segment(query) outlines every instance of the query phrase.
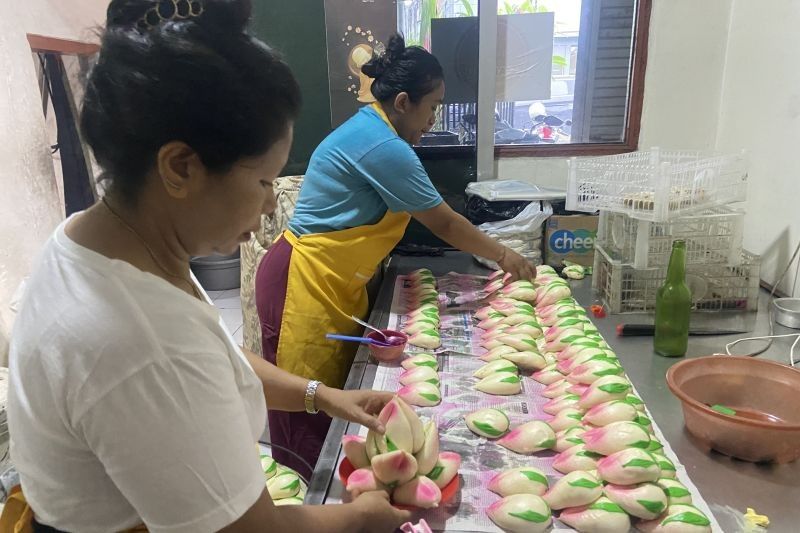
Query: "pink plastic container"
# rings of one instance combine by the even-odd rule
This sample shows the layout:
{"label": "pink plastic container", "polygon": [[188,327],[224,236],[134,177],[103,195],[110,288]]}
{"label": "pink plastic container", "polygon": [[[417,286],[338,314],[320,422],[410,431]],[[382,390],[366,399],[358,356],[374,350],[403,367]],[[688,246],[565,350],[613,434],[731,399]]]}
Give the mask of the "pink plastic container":
{"label": "pink plastic container", "polygon": [[[370,344],[369,349],[371,354],[376,360],[387,363],[394,362],[401,358],[404,351],[407,345],[408,337],[406,334],[391,330],[380,330],[388,337],[399,337],[403,339],[402,343],[386,347],[378,346]],[[374,331],[370,331],[366,336],[371,339],[379,341],[384,341],[384,337]]]}

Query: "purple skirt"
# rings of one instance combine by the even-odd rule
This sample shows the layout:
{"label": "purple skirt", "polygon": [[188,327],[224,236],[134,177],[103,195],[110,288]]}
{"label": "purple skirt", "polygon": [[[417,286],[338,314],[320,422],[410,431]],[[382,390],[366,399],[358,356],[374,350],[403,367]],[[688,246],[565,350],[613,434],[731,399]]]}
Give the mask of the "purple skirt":
{"label": "purple skirt", "polygon": [[[268,409],[268,417],[273,458],[279,463],[294,469],[309,480],[315,466],[332,419],[322,412],[314,415],[303,412],[287,412]],[[261,327],[262,339],[262,354],[267,361],[280,367],[278,351],[282,319],[286,296],[289,269],[293,248],[282,235],[271,247],[258,267],[255,286],[256,305]]]}

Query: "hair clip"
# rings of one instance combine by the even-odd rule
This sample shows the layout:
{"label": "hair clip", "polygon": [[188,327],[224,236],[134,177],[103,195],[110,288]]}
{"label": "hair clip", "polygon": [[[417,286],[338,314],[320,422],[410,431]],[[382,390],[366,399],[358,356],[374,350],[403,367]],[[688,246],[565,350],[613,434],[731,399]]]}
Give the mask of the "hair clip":
{"label": "hair clip", "polygon": [[137,28],[144,30],[150,29],[158,26],[164,22],[187,19],[201,16],[204,11],[204,6],[200,0],[160,0],[157,5],[147,10],[143,16],[136,24]]}

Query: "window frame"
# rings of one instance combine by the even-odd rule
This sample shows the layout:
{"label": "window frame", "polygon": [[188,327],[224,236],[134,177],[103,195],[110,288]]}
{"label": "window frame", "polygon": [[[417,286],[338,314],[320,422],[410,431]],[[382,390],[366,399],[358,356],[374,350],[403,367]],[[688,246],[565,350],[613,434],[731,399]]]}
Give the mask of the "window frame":
{"label": "window frame", "polygon": [[[630,83],[628,89],[628,106],[623,141],[612,143],[589,143],[530,145],[495,145],[493,158],[595,156],[610,155],[632,152],[638,150],[644,95],[644,86],[648,52],[649,32],[652,7],[652,0],[637,0],[633,38]],[[477,146],[469,146],[415,146],[414,149],[420,157],[427,159],[458,159],[475,157]]]}

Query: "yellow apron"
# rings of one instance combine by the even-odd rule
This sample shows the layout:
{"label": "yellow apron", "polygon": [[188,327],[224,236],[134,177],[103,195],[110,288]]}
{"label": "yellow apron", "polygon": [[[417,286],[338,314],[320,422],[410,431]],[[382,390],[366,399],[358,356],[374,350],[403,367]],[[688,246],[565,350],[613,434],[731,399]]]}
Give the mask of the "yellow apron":
{"label": "yellow apron", "polygon": [[[366,319],[368,304],[366,285],[374,274],[378,266],[402,238],[410,218],[410,214],[387,212],[378,223],[325,233],[296,236],[287,230],[283,235],[293,248],[290,262],[284,312],[282,317],[277,355],[278,367],[300,376],[321,381],[329,386],[340,388],[344,385],[357,345],[325,339],[326,333],[357,334],[363,329],[351,319],[351,314]],[[371,104],[384,121],[396,132],[380,106]]]}
{"label": "yellow apron", "polygon": [[[30,506],[28,505],[20,486],[16,485],[11,491],[6,503],[0,516],[0,533],[33,533],[33,525],[34,513]],[[148,531],[144,525],[126,531],[126,533],[145,533]]]}
{"label": "yellow apron", "polygon": [[285,304],[281,325],[277,356],[278,366],[296,375],[318,380],[329,386],[342,388],[358,345],[325,339],[326,333],[357,334],[363,329],[351,319],[351,315],[366,319],[368,304],[366,285],[374,274],[378,266],[402,238],[410,218],[408,213],[387,212],[379,223],[321,234],[311,234],[298,237],[287,230],[283,235],[293,248],[290,263]]}

